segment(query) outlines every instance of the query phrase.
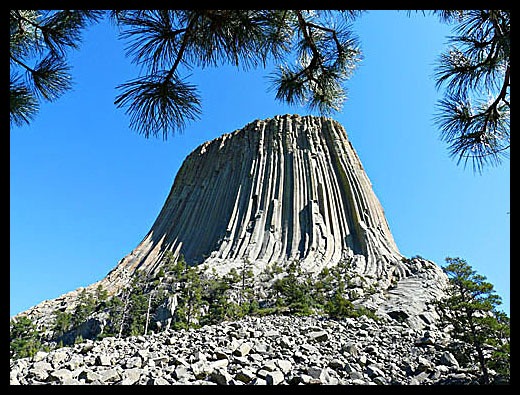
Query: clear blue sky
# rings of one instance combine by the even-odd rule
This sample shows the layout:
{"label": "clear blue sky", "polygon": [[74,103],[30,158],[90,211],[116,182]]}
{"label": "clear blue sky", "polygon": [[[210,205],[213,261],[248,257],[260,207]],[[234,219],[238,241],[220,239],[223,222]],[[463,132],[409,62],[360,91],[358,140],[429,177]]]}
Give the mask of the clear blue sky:
{"label": "clear blue sky", "polygon": [[[241,127],[255,119],[262,119],[285,113],[311,114],[307,108],[288,106],[275,101],[266,77],[274,66],[245,72],[229,67],[192,70],[191,82],[199,85],[203,112],[201,119],[188,125],[184,132],[167,139],[146,139],[128,128],[129,118],[113,105],[117,85],[137,76],[138,70],[124,55],[124,42],[118,40],[116,27],[104,22],[90,28],[85,34],[81,49],[70,54],[75,88],[53,103],[45,104],[31,125],[12,129],[10,133],[10,316],[43,301],[100,280],[141,241],[152,225],[168,194],[183,159],[200,144]],[[332,116],[345,127],[382,204],[398,247],[404,256],[420,255],[443,266],[446,256],[463,258],[492,283],[503,300],[502,310],[510,313],[510,164],[486,169],[481,176],[459,166],[452,160],[432,121],[436,102],[441,96],[433,81],[434,63],[446,46],[450,28],[433,17],[394,11],[369,11],[354,24],[365,57],[352,79],[346,83],[349,97],[342,112]]]}

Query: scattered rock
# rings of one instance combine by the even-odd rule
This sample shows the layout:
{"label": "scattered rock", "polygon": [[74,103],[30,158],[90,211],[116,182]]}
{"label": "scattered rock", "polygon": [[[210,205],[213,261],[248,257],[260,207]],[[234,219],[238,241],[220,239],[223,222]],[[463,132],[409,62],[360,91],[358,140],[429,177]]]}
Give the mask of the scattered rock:
{"label": "scattered rock", "polygon": [[121,378],[117,370],[113,368],[105,370],[99,372],[100,377],[100,381],[106,383],[113,383],[121,379]]}
{"label": "scattered rock", "polygon": [[328,335],[326,331],[320,331],[322,330],[319,331],[307,333],[309,334],[307,335],[310,341],[314,341],[319,342],[325,341],[328,339]]}
{"label": "scattered rock", "polygon": [[280,371],[279,370],[275,370],[271,372],[270,372],[266,375],[265,380],[268,385],[277,385],[283,382],[285,378],[284,374]]}
{"label": "scattered rock", "polygon": [[170,384],[167,380],[162,377],[154,377],[156,378],[152,378],[146,383],[149,385],[170,385]]}
{"label": "scattered rock", "polygon": [[251,350],[252,348],[250,343],[245,342],[239,345],[238,348],[233,351],[233,355],[242,357],[247,355]]}
{"label": "scattered rock", "polygon": [[[223,385],[236,384],[259,385],[302,384],[356,384],[361,385],[474,383],[476,378],[461,370],[455,357],[443,347],[427,345],[421,339],[437,340],[441,334],[433,330],[419,330],[392,319],[377,321],[368,318],[339,320],[317,317],[266,316],[261,318],[246,317],[235,323],[223,323],[186,331],[166,330],[162,332],[138,338],[125,338],[81,344],[36,354],[34,358],[23,358],[11,362],[10,383],[14,385],[41,384],[70,384],[129,385],[214,384]],[[237,328],[243,328],[247,334],[258,333],[256,337],[236,338]],[[280,340],[284,335],[292,348],[287,348]],[[264,336],[276,330],[279,336]],[[365,331],[368,336],[359,336],[360,331]]]}
{"label": "scattered rock", "polygon": [[96,365],[101,366],[110,366],[111,364],[111,360],[109,356],[105,355],[98,355],[96,358]]}
{"label": "scattered rock", "polygon": [[72,373],[70,370],[66,369],[59,369],[49,373],[49,377],[51,380],[55,380],[63,384],[66,379],[72,379]]}
{"label": "scattered rock", "polygon": [[120,383],[120,384],[125,385],[132,385],[139,381],[140,378],[143,371],[139,368],[130,368],[132,369],[128,369],[123,372],[123,378]]}
{"label": "scattered rock", "polygon": [[232,376],[224,369],[216,368],[211,374],[209,379],[214,382],[220,385],[225,385],[229,384],[232,379]]}
{"label": "scattered rock", "polygon": [[126,365],[126,369],[139,368],[141,368],[143,365],[142,358],[138,356],[134,357],[132,357],[127,360],[125,364]]}
{"label": "scattered rock", "polygon": [[441,365],[444,365],[450,367],[452,366],[458,369],[459,368],[459,364],[455,357],[450,353],[451,352],[446,351],[442,353],[442,354],[439,361]]}
{"label": "scattered rock", "polygon": [[238,371],[235,376],[235,379],[247,384],[248,383],[254,379],[255,377],[254,373],[250,370],[246,368],[245,368]]}

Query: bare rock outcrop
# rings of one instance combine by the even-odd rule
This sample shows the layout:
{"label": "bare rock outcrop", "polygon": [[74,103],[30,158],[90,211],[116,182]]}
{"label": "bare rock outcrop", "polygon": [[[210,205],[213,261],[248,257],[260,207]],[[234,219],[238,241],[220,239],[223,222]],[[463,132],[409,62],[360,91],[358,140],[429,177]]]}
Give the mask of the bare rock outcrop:
{"label": "bare rock outcrop", "polygon": [[259,271],[270,262],[285,262],[298,259],[304,269],[315,272],[349,259],[357,271],[381,277],[388,277],[401,257],[390,231],[382,208],[358,157],[348,139],[344,128],[336,121],[322,117],[286,115],[253,122],[241,129],[201,145],[187,157],[177,175],[170,193],[156,221],[142,242],[120,262],[117,269],[157,271],[166,252],[171,251],[176,255],[183,254],[188,262],[202,263],[222,273],[247,261]]}
{"label": "bare rock outcrop", "polygon": [[[314,273],[341,263],[348,266],[350,272],[368,279],[383,290],[365,301],[380,313],[405,316],[415,320],[424,311],[429,300],[438,298],[445,282],[445,275],[434,263],[425,261],[425,269],[415,269],[412,263],[400,254],[391,233],[382,207],[374,192],[358,156],[348,139],[345,129],[333,119],[313,116],[283,115],[269,119],[253,121],[243,128],[200,145],[186,159],[176,175],[174,183],[163,207],[149,232],[135,249],[121,260],[105,278],[86,289],[92,292],[99,284],[110,293],[117,293],[137,270],[153,274],[159,271],[169,251],[176,257],[183,254],[187,262],[204,266],[220,275],[247,262],[257,275],[271,263],[282,264],[298,260],[303,270]],[[52,301],[46,301],[30,310],[31,315],[41,315],[65,304],[70,309],[79,293],[79,289]],[[421,322],[430,318],[427,313]],[[393,290],[388,287],[397,283]]]}

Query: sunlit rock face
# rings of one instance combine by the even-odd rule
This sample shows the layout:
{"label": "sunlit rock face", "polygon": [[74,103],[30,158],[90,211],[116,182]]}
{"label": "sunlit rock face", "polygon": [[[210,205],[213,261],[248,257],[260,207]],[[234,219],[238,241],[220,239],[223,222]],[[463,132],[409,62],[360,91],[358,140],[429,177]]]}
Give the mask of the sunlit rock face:
{"label": "sunlit rock face", "polygon": [[[165,263],[167,254],[171,250],[174,258],[183,254],[187,263],[201,265],[221,276],[234,268],[239,270],[247,264],[257,276],[259,292],[263,286],[260,273],[269,265],[276,263],[283,270],[289,262],[299,261],[302,269],[314,273],[341,263],[356,294],[364,297],[353,300],[384,317],[404,320],[417,329],[438,319],[429,302],[442,298],[447,277],[435,263],[419,258],[407,259],[400,254],[391,234],[382,208],[343,127],[333,119],[310,116],[286,115],[252,122],[243,128],[201,145],[188,156],[179,170],[167,199],[153,226],[138,246],[129,254],[103,279],[85,288],[93,294],[100,285],[111,294],[118,294],[129,285],[133,273],[137,271],[155,275]],[[52,326],[53,312],[74,309],[83,287],[54,299],[45,301],[20,314],[28,316],[44,327]]]}
{"label": "sunlit rock face", "polygon": [[152,272],[158,271],[167,251],[172,251],[176,257],[182,253],[188,263],[202,263],[222,274],[248,261],[257,272],[272,262],[281,263],[299,260],[303,269],[314,272],[341,262],[349,262],[353,270],[365,274],[388,278],[398,267],[401,256],[391,234],[382,208],[358,157],[347,137],[346,131],[338,122],[324,117],[285,115],[270,119],[253,121],[241,129],[202,144],[186,158],[177,175],[169,195],[152,228],[139,245],[119,263],[112,277],[122,269],[131,273],[137,269]]}

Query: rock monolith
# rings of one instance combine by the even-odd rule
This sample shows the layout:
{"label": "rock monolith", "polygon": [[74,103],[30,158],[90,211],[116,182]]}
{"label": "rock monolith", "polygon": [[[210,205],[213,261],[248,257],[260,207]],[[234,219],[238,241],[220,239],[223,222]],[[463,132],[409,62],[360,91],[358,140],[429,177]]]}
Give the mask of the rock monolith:
{"label": "rock monolith", "polygon": [[[176,258],[182,254],[188,264],[201,264],[220,275],[247,263],[257,274],[273,263],[282,264],[298,260],[302,269],[314,273],[341,263],[347,265],[352,273],[368,278],[385,290],[394,285],[392,291],[371,301],[373,310],[402,317],[416,317],[422,312],[427,301],[440,295],[445,279],[441,269],[433,263],[412,264],[400,254],[389,228],[384,211],[372,188],[371,183],[342,125],[330,118],[312,116],[284,115],[251,122],[243,128],[200,145],[184,161],[176,176],[170,192],[154,224],[139,245],[119,262],[105,278],[89,287],[93,289],[100,284],[111,293],[117,293],[137,270],[150,274],[158,273],[168,254]],[[78,290],[51,301],[45,301],[31,310],[44,313],[69,304]]]}
{"label": "rock monolith", "polygon": [[252,122],[245,127],[201,145],[188,156],[179,170],[169,195],[155,223],[140,244],[119,263],[118,267],[133,271],[137,269],[149,272],[158,271],[166,251],[172,251],[176,257],[182,253],[188,263],[203,263],[220,271],[226,271],[247,261],[260,271],[267,263],[299,260],[304,270],[315,271],[348,260],[362,273],[369,273],[379,276],[387,275],[401,256],[390,232],[384,212],[357,154],[348,139],[345,130],[337,121],[323,117],[286,115]]}

